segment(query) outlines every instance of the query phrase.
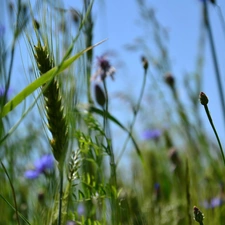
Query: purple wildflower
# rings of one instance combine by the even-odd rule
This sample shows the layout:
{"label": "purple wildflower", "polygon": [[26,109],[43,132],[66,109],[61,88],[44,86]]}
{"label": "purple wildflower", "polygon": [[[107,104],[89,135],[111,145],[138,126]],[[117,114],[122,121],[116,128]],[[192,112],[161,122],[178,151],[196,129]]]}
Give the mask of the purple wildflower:
{"label": "purple wildflower", "polygon": [[40,175],[44,173],[49,169],[52,169],[54,165],[54,159],[52,155],[50,154],[49,154],[42,156],[42,157],[34,162],[34,169],[32,170],[27,170],[24,174],[24,176],[28,179],[34,179],[38,177]]}
{"label": "purple wildflower", "polygon": [[112,80],[114,80],[114,75],[115,71],[116,71],[114,67],[112,67],[110,63],[106,58],[105,56],[100,56],[102,57],[97,57],[98,63],[98,68],[96,72],[92,77],[91,80],[96,80],[99,76],[100,78],[100,80],[103,81],[107,76],[111,76]]}
{"label": "purple wildflower", "polygon": [[214,198],[213,198],[209,201],[205,201],[203,204],[203,206],[207,209],[211,209],[221,206],[223,203],[224,205],[224,200],[220,197],[216,197]]}
{"label": "purple wildflower", "polygon": [[82,203],[78,205],[77,211],[79,215],[84,215],[85,213],[85,208],[83,204]]}
{"label": "purple wildflower", "polygon": [[72,220],[68,221],[67,220],[66,225],[76,225],[76,222],[74,221],[70,221]]}
{"label": "purple wildflower", "polygon": [[[0,88],[0,97],[3,97],[5,95],[6,89],[7,88],[1,87]],[[9,95],[13,94],[12,93],[12,89],[10,87],[7,91],[6,96],[8,99]]]}
{"label": "purple wildflower", "polygon": [[154,130],[147,130],[142,133],[142,136],[144,140],[156,140],[162,135],[162,131],[157,129],[152,129]]}

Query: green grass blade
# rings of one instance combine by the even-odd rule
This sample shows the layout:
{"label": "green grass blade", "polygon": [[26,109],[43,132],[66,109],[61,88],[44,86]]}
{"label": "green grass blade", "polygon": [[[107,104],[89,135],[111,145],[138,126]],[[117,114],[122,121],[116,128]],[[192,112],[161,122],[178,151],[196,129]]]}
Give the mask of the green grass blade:
{"label": "green grass blade", "polygon": [[100,42],[81,51],[77,54],[73,56],[65,61],[61,63],[62,64],[53,68],[30,84],[25,88],[17,95],[2,108],[1,117],[1,118],[6,116],[9,112],[16,108],[23,100],[31,94],[38,88],[49,81],[54,77],[63,71],[67,68],[75,61],[86,52],[95,47],[103,42],[104,42],[104,40]]}

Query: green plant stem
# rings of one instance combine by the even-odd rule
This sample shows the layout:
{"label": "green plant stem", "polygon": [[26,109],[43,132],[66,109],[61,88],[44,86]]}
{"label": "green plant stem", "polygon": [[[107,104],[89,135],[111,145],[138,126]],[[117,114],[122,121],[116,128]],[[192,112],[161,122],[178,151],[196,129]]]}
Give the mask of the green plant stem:
{"label": "green plant stem", "polygon": [[218,62],[216,54],[215,48],[212,31],[210,23],[208,16],[208,14],[207,1],[204,1],[205,25],[208,33],[210,44],[212,55],[215,71],[216,78],[219,94],[220,101],[221,103],[223,113],[222,113],[224,117],[224,124],[225,122],[225,106],[224,93],[223,91],[221,77],[219,69]]}
{"label": "green plant stem", "polygon": [[10,207],[16,212],[17,211],[20,218],[26,223],[29,225],[31,225],[27,219],[22,215],[24,214],[22,214],[15,209],[17,208],[13,207],[14,206],[10,204],[9,201],[7,201],[0,193],[0,196],[6,204]]}
{"label": "green plant stem", "polygon": [[117,161],[117,166],[120,160],[121,160],[122,156],[124,153],[126,149],[126,147],[130,138],[131,138],[134,125],[136,121],[137,115],[140,108],[141,103],[143,96],[146,83],[147,75],[147,69],[144,70],[144,74],[141,90],[137,103],[136,107],[134,107],[134,114],[133,119],[130,126],[130,131],[129,129],[128,135],[125,141],[122,149]]}
{"label": "green plant stem", "polygon": [[18,213],[18,209],[17,205],[16,196],[13,184],[12,183],[7,171],[3,163],[1,162],[2,167],[9,181],[12,191],[13,197],[15,208],[16,217],[18,225],[20,225],[19,215]]}
{"label": "green plant stem", "polygon": [[[107,117],[108,107],[108,93],[105,80],[103,80],[103,83],[106,101],[105,103],[104,118],[104,127],[106,135],[107,143],[109,150],[110,161],[111,175],[111,183],[112,185],[116,190],[117,193],[117,180],[116,169],[115,158],[113,149],[112,145],[110,129],[109,124]],[[119,213],[117,201],[117,194],[116,197],[114,191],[112,191],[112,224],[119,224]]]}
{"label": "green plant stem", "polygon": [[222,146],[218,135],[216,130],[212,119],[207,105],[204,105],[205,110],[208,118],[213,130],[216,137],[217,141],[219,145],[223,160],[225,166],[225,158]]}
{"label": "green plant stem", "polygon": [[61,168],[59,168],[60,181],[59,192],[59,210],[58,217],[58,221],[57,225],[61,225],[62,215],[62,208],[63,192],[63,169]]}
{"label": "green plant stem", "polygon": [[[86,41],[86,46],[90,46],[92,45],[93,37],[93,22],[92,17],[91,10],[93,3],[93,1],[88,0],[84,0],[84,2],[85,12],[88,13],[87,18],[87,20],[85,24],[84,25],[85,29]],[[91,68],[93,56],[93,52],[91,49],[87,54],[87,93],[88,101],[89,103],[93,103],[91,96],[90,82],[91,72]],[[88,8],[91,7],[90,9]]]}

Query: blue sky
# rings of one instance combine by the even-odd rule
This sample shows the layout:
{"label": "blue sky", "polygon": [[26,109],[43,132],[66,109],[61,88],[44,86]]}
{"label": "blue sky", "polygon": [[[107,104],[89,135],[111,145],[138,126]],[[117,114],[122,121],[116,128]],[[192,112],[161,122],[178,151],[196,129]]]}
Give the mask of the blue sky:
{"label": "blue sky", "polygon": [[[96,42],[108,37],[108,41],[100,46],[95,50],[97,54],[105,51],[109,49],[114,50],[120,55],[120,57],[126,64],[125,68],[118,69],[117,76],[116,86],[122,86],[121,89],[126,88],[131,89],[137,82],[137,76],[140,72],[141,65],[139,65],[139,59],[140,55],[127,53],[123,48],[125,44],[130,43],[142,32],[137,22],[139,17],[139,13],[136,2],[127,0],[123,1],[116,0],[114,1],[96,1],[97,5],[94,15],[96,19],[96,29],[95,38]],[[185,1],[173,0],[168,1],[164,0],[145,1],[155,9],[156,16],[162,25],[167,28],[169,36],[168,48],[171,59],[172,71],[178,82],[182,80],[182,76],[187,72],[194,72],[198,46],[198,40],[200,33],[200,28],[202,21],[202,2],[198,0],[189,0]],[[210,101],[209,106],[215,124],[219,132],[219,136],[225,141],[224,136],[223,117],[222,117],[214,71],[208,38],[206,37],[205,60],[203,73],[204,79],[203,91],[208,95]],[[225,58],[225,36],[223,32],[219,16],[219,8],[209,3],[209,10],[210,18],[213,29],[220,69],[223,81],[225,74],[225,65],[223,61]],[[219,0],[216,2],[225,16],[225,2]],[[211,129],[206,119],[206,127],[211,135]],[[123,73],[129,74],[129,81],[125,80]],[[184,93],[181,87],[179,91],[182,97]],[[203,111],[203,117],[207,118]],[[104,4],[98,4],[100,2],[104,2]]]}
{"label": "blue sky", "polygon": [[[95,23],[94,39],[94,43],[98,42],[108,37],[106,42],[99,46],[95,50],[95,57],[109,51],[116,52],[116,56],[112,57],[112,61],[117,70],[115,81],[108,81],[109,88],[111,92],[127,90],[135,96],[135,91],[139,90],[140,84],[140,80],[138,76],[142,70],[140,59],[141,53],[129,52],[123,48],[126,43],[132,43],[136,37],[143,34],[143,30],[138,22],[140,17],[138,8],[135,0],[104,0],[95,0],[93,15]],[[152,7],[155,11],[156,16],[161,24],[167,29],[169,37],[168,48],[171,60],[171,70],[179,83],[185,72],[193,72],[195,68],[195,60],[197,55],[198,45],[198,41],[202,19],[202,2],[199,0],[150,0],[146,0],[147,4]],[[209,106],[215,124],[219,132],[219,136],[225,141],[224,134],[225,130],[223,126],[223,119],[218,98],[218,93],[215,78],[208,38],[206,38],[205,62],[204,67],[204,83],[203,90],[208,96],[210,101]],[[222,76],[222,80],[224,80],[225,63],[223,63],[225,56],[225,36],[222,29],[219,17],[219,8],[209,4],[209,10],[211,23],[213,27],[214,37],[216,45],[217,53],[220,64],[220,69]],[[71,7],[78,8],[81,1],[64,0],[65,8],[69,9]],[[217,2],[221,10],[225,16],[225,1],[219,0]],[[124,105],[121,105],[115,113],[117,115],[123,114]],[[180,86],[179,93],[185,99],[185,94],[182,86]],[[130,117],[126,115],[123,118],[124,123],[128,124]],[[212,134],[211,129],[207,121],[205,121],[208,133]],[[202,114],[206,119],[206,114]],[[18,81],[18,77],[14,80]],[[23,61],[26,62],[28,58]],[[21,73],[22,69],[20,65]]]}

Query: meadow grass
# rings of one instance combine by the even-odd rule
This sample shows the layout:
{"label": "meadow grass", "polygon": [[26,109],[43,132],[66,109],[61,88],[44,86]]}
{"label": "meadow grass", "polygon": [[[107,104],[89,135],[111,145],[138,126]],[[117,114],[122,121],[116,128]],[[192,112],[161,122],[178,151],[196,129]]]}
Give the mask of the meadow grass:
{"label": "meadow grass", "polygon": [[[61,0],[54,4],[50,1],[32,3],[19,1],[5,4],[12,28],[12,42],[9,46],[3,31],[8,28],[0,24],[1,83],[0,96],[1,119],[0,124],[1,145],[0,152],[1,161],[0,170],[0,225],[11,224],[53,225],[98,224],[126,225],[153,224],[161,225],[224,224],[225,218],[225,181],[223,176],[225,160],[221,141],[210,113],[210,103],[201,89],[203,80],[202,73],[205,44],[202,40],[204,31],[200,33],[200,42],[195,75],[186,75],[186,93],[189,98],[184,101],[179,93],[180,85],[171,71],[169,54],[163,28],[158,21],[153,9],[144,1],[138,0],[137,5],[140,10],[140,17],[148,34],[152,34],[150,45],[147,40],[138,44],[127,44],[128,49],[143,52],[143,56],[139,58],[140,70],[139,79],[141,84],[134,99],[128,89],[118,92],[120,106],[129,104],[130,108],[120,117],[116,116],[112,106],[114,99],[109,87],[116,78],[116,70],[106,55],[98,57],[96,72],[92,70],[94,62],[94,49],[99,43],[93,43],[94,27],[93,11],[94,1],[83,0],[83,9],[64,9]],[[213,1],[202,1],[204,24],[209,36],[221,104],[225,104],[223,97],[223,91],[209,18],[208,4],[217,4]],[[17,87],[19,93],[13,97],[10,93],[14,79],[13,68],[19,59],[23,65],[27,81],[24,88]],[[207,116],[216,138],[209,137],[204,126]],[[14,52],[20,45],[22,39],[26,44],[20,60]],[[150,47],[154,44],[162,56],[157,58],[152,55]],[[156,99],[155,105],[150,104],[146,99]],[[124,117],[131,118],[129,125],[124,122]],[[28,64],[32,64],[31,72],[27,74]],[[23,57],[25,51],[29,58],[29,63]],[[141,128],[146,131],[140,139]],[[205,108],[206,117],[201,117]],[[117,134],[116,126],[121,133]]]}

